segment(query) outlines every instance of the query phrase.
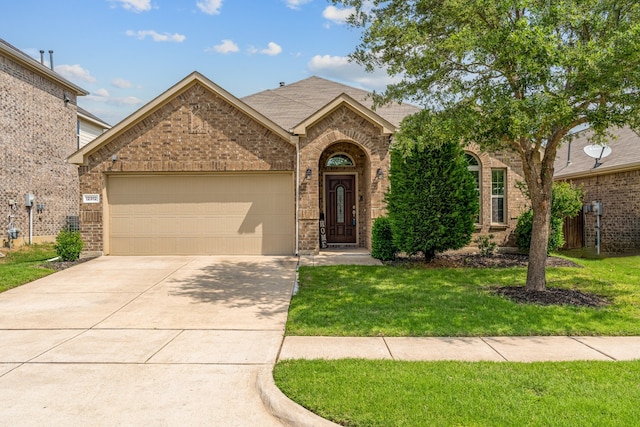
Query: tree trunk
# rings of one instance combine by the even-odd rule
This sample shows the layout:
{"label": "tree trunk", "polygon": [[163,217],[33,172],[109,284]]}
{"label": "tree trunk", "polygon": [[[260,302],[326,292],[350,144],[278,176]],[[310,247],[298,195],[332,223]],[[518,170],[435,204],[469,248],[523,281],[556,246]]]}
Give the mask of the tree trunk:
{"label": "tree trunk", "polygon": [[532,235],[530,240],[529,257],[526,285],[526,290],[533,291],[546,291],[546,268],[547,252],[551,214],[552,189],[553,177],[553,164],[551,159],[555,159],[556,148],[555,144],[545,150],[544,158],[540,160],[540,153],[536,151],[529,151],[523,159],[523,165],[525,177],[529,191],[533,213]]}
{"label": "tree trunk", "polygon": [[[533,203],[532,197],[533,213],[533,220],[531,242],[529,252],[529,258],[526,285],[526,290],[531,291],[542,291],[546,290],[546,270],[547,250],[549,234],[550,214],[550,200],[540,200],[538,203]],[[545,199],[545,197],[540,198]]]}

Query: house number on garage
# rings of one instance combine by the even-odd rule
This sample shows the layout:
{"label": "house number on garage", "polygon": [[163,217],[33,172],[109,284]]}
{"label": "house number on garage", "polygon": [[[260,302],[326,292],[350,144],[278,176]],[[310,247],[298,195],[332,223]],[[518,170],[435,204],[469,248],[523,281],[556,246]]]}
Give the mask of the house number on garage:
{"label": "house number on garage", "polygon": [[83,203],[100,203],[100,195],[98,194],[83,194]]}

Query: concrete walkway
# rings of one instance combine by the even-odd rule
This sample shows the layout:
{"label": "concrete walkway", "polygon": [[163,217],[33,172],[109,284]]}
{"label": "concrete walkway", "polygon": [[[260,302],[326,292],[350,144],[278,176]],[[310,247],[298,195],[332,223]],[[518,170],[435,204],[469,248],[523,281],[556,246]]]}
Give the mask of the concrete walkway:
{"label": "concrete walkway", "polygon": [[0,294],[0,425],[21,426],[47,425],[76,426],[278,426],[283,425],[266,410],[256,388],[259,375],[270,374],[280,347],[295,275],[296,258],[170,257],[102,257]]}
{"label": "concrete walkway", "polygon": [[351,358],[417,361],[439,361],[443,360],[513,362],[567,361],[587,360],[618,361],[640,359],[640,337],[573,337],[559,336],[527,337],[482,337],[434,338],[373,337],[369,338],[355,337],[311,337],[287,336],[284,341],[280,354],[280,360],[291,359],[334,359]]}

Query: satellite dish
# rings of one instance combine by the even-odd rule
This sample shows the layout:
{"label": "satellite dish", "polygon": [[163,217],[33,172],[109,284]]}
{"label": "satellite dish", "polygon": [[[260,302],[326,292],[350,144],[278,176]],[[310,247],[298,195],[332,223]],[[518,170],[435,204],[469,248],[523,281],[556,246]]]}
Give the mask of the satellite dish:
{"label": "satellite dish", "polygon": [[602,164],[599,160],[610,155],[612,153],[612,149],[607,145],[603,145],[594,144],[583,147],[584,152],[590,157],[596,159],[595,162],[594,168],[596,168]]}

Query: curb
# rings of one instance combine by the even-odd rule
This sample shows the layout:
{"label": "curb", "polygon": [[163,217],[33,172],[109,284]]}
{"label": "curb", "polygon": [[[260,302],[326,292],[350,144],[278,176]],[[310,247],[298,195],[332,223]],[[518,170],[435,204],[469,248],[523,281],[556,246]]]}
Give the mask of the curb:
{"label": "curb", "polygon": [[267,410],[282,423],[288,427],[340,427],[339,425],[322,418],[289,399],[275,384],[272,374],[271,369],[263,369],[258,372],[256,380],[256,385],[261,399]]}

